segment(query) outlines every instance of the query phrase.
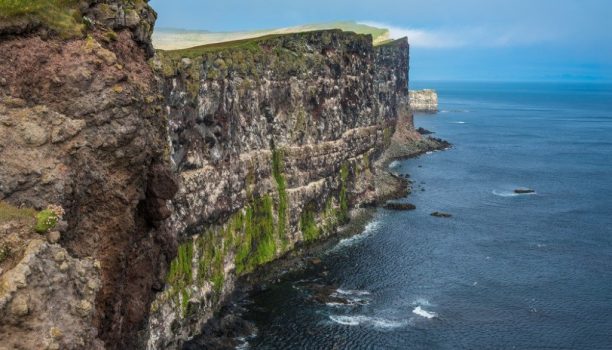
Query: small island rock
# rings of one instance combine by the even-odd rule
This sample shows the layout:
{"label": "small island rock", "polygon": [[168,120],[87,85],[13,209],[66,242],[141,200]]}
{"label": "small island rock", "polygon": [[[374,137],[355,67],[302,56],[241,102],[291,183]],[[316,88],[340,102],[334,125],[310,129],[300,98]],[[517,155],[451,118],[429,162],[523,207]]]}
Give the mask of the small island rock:
{"label": "small island rock", "polygon": [[413,204],[407,203],[397,203],[391,202],[389,203],[385,203],[384,208],[387,209],[391,210],[402,211],[415,210],[416,208],[417,207]]}

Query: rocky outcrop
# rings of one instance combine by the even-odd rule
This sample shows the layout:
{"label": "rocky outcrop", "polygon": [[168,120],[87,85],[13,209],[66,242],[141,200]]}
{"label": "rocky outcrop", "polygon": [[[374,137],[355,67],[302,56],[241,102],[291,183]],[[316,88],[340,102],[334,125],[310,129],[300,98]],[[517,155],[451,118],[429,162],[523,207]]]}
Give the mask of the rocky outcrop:
{"label": "rocky outcrop", "polygon": [[0,275],[0,314],[2,321],[0,325],[0,349],[103,349],[103,343],[96,338],[97,331],[92,322],[95,314],[95,296],[100,287],[99,263],[90,258],[80,259],[71,257],[65,249],[56,244],[49,244],[39,239],[33,239],[28,245],[20,262],[10,270]]}
{"label": "rocky outcrop", "polygon": [[410,102],[410,106],[411,110],[415,112],[419,112],[434,113],[438,111],[438,96],[435,90],[425,89],[423,90],[410,90],[409,95]]}
{"label": "rocky outcrop", "polygon": [[[16,19],[23,26],[3,27],[0,36],[0,200],[16,205],[42,209],[48,204],[62,205],[66,213],[60,243],[67,259],[79,267],[91,258],[99,263],[100,269],[84,271],[97,283],[95,295],[83,294],[73,275],[60,274],[57,282],[49,281],[48,295],[36,282],[18,286],[16,293],[53,304],[64,294],[68,303],[72,295],[83,295],[89,305],[86,321],[73,322],[69,305],[36,305],[21,319],[0,319],[2,332],[22,337],[25,331],[39,345],[23,344],[24,348],[45,348],[48,335],[46,325],[56,324],[66,336],[58,343],[61,348],[79,347],[78,336],[90,344],[103,344],[107,348],[133,348],[139,341],[139,331],[143,329],[154,292],[163,288],[165,262],[176,254],[175,238],[163,228],[162,222],[169,214],[165,201],[173,195],[172,177],[164,153],[167,122],[162,112],[162,96],[147,61],[150,33],[156,16],[144,1],[89,1],[80,10],[80,22],[89,22],[81,33],[66,39],[33,13]],[[38,266],[54,277],[55,265],[41,261]],[[2,304],[0,312],[8,312],[9,304]],[[77,16],[73,9],[54,9],[67,12]],[[43,260],[49,255],[42,252],[36,256]],[[24,325],[21,333],[15,330],[18,324]],[[53,245],[44,252],[60,250]],[[84,329],[63,330],[64,326]]]}

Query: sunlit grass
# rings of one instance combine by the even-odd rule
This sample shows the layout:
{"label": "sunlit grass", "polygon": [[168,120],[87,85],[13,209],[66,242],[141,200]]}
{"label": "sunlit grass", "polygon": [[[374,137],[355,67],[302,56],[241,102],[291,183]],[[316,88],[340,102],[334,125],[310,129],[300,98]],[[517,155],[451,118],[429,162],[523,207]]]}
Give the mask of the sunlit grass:
{"label": "sunlit grass", "polygon": [[33,219],[38,211],[30,208],[18,208],[0,200],[0,223],[2,223],[14,220],[27,219]]}
{"label": "sunlit grass", "polygon": [[60,35],[64,37],[71,37],[81,34],[84,27],[78,6],[79,0],[0,0],[0,20],[8,22],[24,20],[31,21],[36,21]]}

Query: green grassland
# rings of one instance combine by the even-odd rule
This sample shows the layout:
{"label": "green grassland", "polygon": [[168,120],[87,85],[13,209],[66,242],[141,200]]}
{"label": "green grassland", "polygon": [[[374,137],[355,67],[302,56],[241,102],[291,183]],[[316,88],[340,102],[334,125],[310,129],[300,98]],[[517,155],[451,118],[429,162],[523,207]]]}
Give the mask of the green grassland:
{"label": "green grassland", "polygon": [[390,40],[390,35],[387,29],[374,27],[350,21],[311,24],[287,28],[254,31],[236,32],[219,32],[197,31],[174,29],[156,29],[153,35],[153,44],[156,49],[167,50],[178,50],[192,47],[205,45],[214,48],[229,42],[234,43],[247,44],[251,39],[263,37],[304,32],[337,29],[349,32],[354,32],[358,34],[368,34],[372,35],[374,45]]}
{"label": "green grassland", "polygon": [[79,0],[0,0],[0,21],[10,24],[19,24],[24,22],[31,23],[37,23],[55,32],[63,37],[72,37],[81,34],[84,27],[81,14],[79,10]]}

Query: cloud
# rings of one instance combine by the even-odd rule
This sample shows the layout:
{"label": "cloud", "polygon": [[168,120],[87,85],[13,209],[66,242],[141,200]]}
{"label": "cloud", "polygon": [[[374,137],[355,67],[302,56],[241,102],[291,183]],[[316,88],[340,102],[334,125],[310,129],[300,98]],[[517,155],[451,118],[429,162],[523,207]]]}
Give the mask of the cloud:
{"label": "cloud", "polygon": [[531,45],[554,40],[555,36],[551,34],[543,32],[539,32],[525,28],[514,28],[510,29],[485,27],[426,29],[409,28],[390,25],[384,23],[369,21],[363,21],[362,24],[388,29],[392,38],[408,37],[411,46],[416,47],[436,49],[467,47],[502,47]]}

